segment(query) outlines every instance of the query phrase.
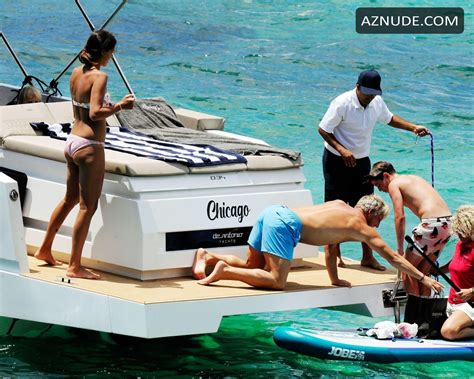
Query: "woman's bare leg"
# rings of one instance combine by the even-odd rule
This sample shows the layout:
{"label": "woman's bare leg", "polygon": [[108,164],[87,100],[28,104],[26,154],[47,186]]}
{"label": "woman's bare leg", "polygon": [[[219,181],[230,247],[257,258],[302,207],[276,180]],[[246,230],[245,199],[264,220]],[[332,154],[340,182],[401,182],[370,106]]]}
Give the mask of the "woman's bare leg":
{"label": "woman's bare leg", "polygon": [[58,265],[62,263],[56,261],[51,252],[54,239],[59,229],[70,212],[79,201],[79,171],[78,167],[69,156],[65,154],[67,162],[67,178],[66,185],[67,185],[65,197],[61,200],[54,210],[52,214],[42,243],[34,255],[37,259],[45,261],[51,265]]}
{"label": "woman's bare leg", "polygon": [[446,320],[441,329],[441,333],[443,337],[449,340],[454,340],[472,337],[474,337],[474,324],[470,317],[465,313],[463,311],[457,310]]}
{"label": "woman's bare leg", "polygon": [[72,237],[72,245],[70,261],[66,276],[71,277],[91,279],[99,279],[99,275],[85,269],[81,265],[81,261],[82,251],[89,229],[92,218],[96,210],[101,193],[103,184],[105,165],[105,157],[103,147],[96,145],[92,145],[83,148],[76,152],[74,156],[74,161],[79,167],[80,208],[73,228]]}

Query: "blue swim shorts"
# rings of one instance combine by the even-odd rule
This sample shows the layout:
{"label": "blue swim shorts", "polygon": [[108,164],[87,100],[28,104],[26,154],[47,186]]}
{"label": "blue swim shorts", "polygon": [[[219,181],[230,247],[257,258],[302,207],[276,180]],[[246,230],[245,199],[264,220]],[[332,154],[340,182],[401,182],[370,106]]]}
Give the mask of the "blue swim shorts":
{"label": "blue swim shorts", "polygon": [[265,209],[258,217],[257,221],[253,227],[248,240],[248,244],[258,251],[268,253],[282,258],[283,259],[291,261],[293,257],[293,252],[300,239],[302,224],[298,216],[290,209],[285,206],[277,205]]}

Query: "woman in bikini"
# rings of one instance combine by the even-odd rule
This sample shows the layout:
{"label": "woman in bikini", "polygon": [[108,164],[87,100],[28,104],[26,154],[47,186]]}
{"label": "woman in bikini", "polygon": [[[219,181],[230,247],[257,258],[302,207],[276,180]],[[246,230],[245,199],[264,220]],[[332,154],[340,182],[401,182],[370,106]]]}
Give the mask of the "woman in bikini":
{"label": "woman in bikini", "polygon": [[73,106],[74,118],[74,126],[67,140],[65,150],[65,156],[67,163],[67,187],[65,196],[57,206],[53,212],[42,244],[35,254],[36,259],[43,260],[52,265],[60,264],[53,256],[51,251],[54,238],[61,225],[75,205],[80,204],[80,208],[73,227],[71,256],[67,273],[68,277],[92,279],[99,279],[99,275],[81,266],[81,258],[83,247],[89,228],[91,220],[97,208],[99,198],[102,190],[105,168],[104,144],[106,132],[106,118],[123,109],[133,109],[134,99],[133,95],[126,95],[119,103],[112,104],[106,100],[108,96],[106,92],[107,74],[99,69],[107,65],[113,54],[116,43],[115,37],[104,29],[92,33],[80,55],[79,59],[83,65],[74,69],[70,79],[70,88]]}

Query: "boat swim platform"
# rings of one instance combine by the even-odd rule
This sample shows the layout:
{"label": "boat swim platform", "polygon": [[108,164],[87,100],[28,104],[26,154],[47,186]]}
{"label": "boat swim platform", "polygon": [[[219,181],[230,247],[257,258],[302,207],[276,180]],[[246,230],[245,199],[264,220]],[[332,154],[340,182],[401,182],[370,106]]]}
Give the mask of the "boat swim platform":
{"label": "boat swim platform", "polygon": [[8,290],[16,295],[8,308],[13,317],[48,323],[145,338],[154,338],[217,332],[223,316],[314,308],[333,307],[377,317],[393,315],[393,309],[383,307],[382,290],[392,289],[398,275],[392,269],[382,272],[363,267],[356,261],[346,260],[346,268],[339,268],[339,277],[351,281],[353,288],[335,287],[330,284],[324,261],[324,254],[317,258],[307,258],[298,261],[298,266],[290,271],[286,288],[282,291],[257,289],[240,282],[223,280],[208,286],[201,286],[191,277],[142,281],[96,270],[101,274],[101,280],[71,279],[69,284],[66,275],[67,264],[52,267],[32,257],[28,257],[29,273],[18,274],[16,280],[7,281],[13,286]]}
{"label": "boat swim platform", "polygon": [[[0,316],[3,317],[143,338],[156,338],[217,332],[223,316],[326,307],[341,307],[345,309],[375,316],[390,315],[393,309],[383,307],[383,291],[393,289],[396,276],[394,271],[381,272],[359,267],[360,263],[347,260],[348,267],[339,271],[340,277],[353,282],[354,288],[335,287],[330,285],[323,257],[296,259],[297,267],[290,271],[286,291],[276,291],[256,289],[236,281],[221,281],[210,286],[201,286],[190,276],[142,281],[121,275],[97,271],[101,273],[102,280],[71,279],[70,283],[66,275],[67,265],[52,267],[28,255],[35,250],[35,244],[27,244],[19,198],[17,182],[0,172],[0,260]],[[115,250],[109,246],[108,252],[112,257]]]}

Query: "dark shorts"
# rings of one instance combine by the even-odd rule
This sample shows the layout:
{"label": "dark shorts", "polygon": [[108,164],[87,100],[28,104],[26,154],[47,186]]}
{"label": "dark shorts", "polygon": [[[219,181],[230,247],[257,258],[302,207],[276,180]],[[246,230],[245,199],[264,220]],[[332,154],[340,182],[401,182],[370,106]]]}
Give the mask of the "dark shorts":
{"label": "dark shorts", "polygon": [[343,158],[332,153],[325,148],[322,161],[323,165],[323,171],[325,182],[325,202],[339,199],[347,203],[352,206],[355,206],[359,199],[374,192],[374,187],[370,182],[366,182],[365,177],[370,171],[371,167],[371,163],[369,157],[358,159],[355,167],[347,167],[344,163]]}

